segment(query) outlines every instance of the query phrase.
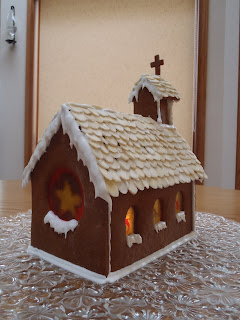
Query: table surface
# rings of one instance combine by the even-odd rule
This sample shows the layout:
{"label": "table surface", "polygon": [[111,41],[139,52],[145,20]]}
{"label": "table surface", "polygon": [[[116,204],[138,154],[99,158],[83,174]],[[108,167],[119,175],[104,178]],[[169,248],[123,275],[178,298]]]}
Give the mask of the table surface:
{"label": "table surface", "polygon": [[[219,188],[196,185],[196,211],[207,212],[213,213],[224,217],[230,219],[240,222],[240,190],[221,189]],[[31,184],[29,183],[26,188],[21,188],[21,180],[0,181],[0,216],[9,216],[17,213],[26,211],[31,208]]]}
{"label": "table surface", "polygon": [[31,207],[31,184],[22,190],[20,181],[0,181],[0,232],[1,236],[0,249],[1,272],[0,277],[0,319],[15,319],[16,315],[21,319],[51,319],[73,319],[86,318],[106,320],[111,319],[199,319],[200,314],[204,319],[239,319],[240,301],[240,255],[239,251],[240,231],[240,224],[218,216],[223,216],[240,222],[240,191],[218,189],[204,186],[196,186],[196,210],[218,214],[196,213],[196,229],[197,237],[161,258],[150,263],[145,267],[111,284],[99,285],[78,277],[64,270],[25,253],[30,243],[31,213],[26,211]]}

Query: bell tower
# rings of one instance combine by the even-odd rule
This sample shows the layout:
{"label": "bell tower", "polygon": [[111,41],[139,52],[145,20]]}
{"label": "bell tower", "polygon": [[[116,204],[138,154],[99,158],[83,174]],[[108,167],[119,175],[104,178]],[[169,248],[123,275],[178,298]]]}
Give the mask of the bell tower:
{"label": "bell tower", "polygon": [[130,95],[129,102],[134,102],[134,114],[141,114],[142,116],[149,117],[162,124],[173,125],[173,120],[172,109],[173,101],[178,101],[180,98],[177,92],[170,83],[164,80],[161,75],[161,71],[160,67],[164,64],[164,60],[159,58],[159,54],[155,56],[155,61],[151,62],[150,66],[155,69],[155,75],[142,75],[140,79],[136,84],[133,89]]}

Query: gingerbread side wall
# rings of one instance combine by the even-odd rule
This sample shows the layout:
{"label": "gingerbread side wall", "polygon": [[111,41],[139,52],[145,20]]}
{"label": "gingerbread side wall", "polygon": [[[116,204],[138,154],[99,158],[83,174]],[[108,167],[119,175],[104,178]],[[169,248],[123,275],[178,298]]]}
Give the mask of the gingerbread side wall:
{"label": "gingerbread side wall", "polygon": [[[163,248],[167,245],[176,240],[193,231],[194,225],[193,214],[194,214],[192,205],[193,199],[193,190],[192,183],[176,185],[168,188],[159,190],[149,189],[140,191],[135,195],[128,193],[125,195],[120,194],[119,198],[113,198],[113,209],[111,223],[111,271],[114,272],[135,262]],[[133,207],[135,212],[135,233],[140,234],[142,238],[142,244],[135,244],[130,248],[127,246],[126,239],[125,217],[129,207]],[[167,225],[167,229],[164,229],[157,233],[154,228],[153,219],[153,209],[156,199],[161,200],[163,205],[163,219]],[[176,195],[178,191],[182,192],[184,199],[184,206],[186,221],[177,222],[175,208],[175,203]]]}
{"label": "gingerbread side wall", "polygon": [[[134,114],[139,114],[145,117],[149,117],[150,116],[153,120],[157,121],[158,116],[157,111],[157,103],[158,102],[154,101],[153,95],[149,92],[147,88],[143,88],[145,89],[140,89],[138,95],[138,101],[134,98],[133,102],[134,104]],[[160,108],[162,123],[166,124],[170,124],[169,121],[168,106],[167,99],[163,98],[160,102]],[[168,99],[175,100],[176,99],[172,99],[168,97]]]}
{"label": "gingerbread side wall", "polygon": [[[109,272],[109,230],[108,205],[103,199],[99,198],[95,199],[94,186],[89,180],[88,168],[83,165],[81,160],[77,162],[77,153],[75,148],[70,148],[68,135],[63,135],[62,128],[60,128],[56,135],[52,139],[48,148],[36,165],[31,177],[32,183],[32,221],[31,242],[32,246],[42,250],[92,271],[107,276]],[[44,224],[44,217],[50,209],[48,201],[48,185],[53,171],[61,167],[66,167],[76,173],[80,180],[83,188],[84,196],[84,209],[83,214],[75,230],[68,232],[66,240],[64,234],[58,234],[51,228],[49,224]]]}
{"label": "gingerbread side wall", "polygon": [[140,90],[138,94],[138,102],[134,97],[133,103],[134,101],[134,114],[139,114],[145,117],[146,117],[150,116],[153,120],[157,121],[157,103],[158,102],[154,101],[152,94],[147,90],[149,89],[145,88]]}

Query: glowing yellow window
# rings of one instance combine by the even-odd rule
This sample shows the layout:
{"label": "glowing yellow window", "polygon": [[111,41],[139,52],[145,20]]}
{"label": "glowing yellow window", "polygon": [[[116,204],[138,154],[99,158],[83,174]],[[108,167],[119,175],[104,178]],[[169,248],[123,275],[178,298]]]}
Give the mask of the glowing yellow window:
{"label": "glowing yellow window", "polygon": [[183,196],[182,192],[177,192],[175,205],[176,207],[176,213],[178,213],[184,210],[183,205]]}
{"label": "glowing yellow window", "polygon": [[167,228],[166,222],[164,220],[163,222],[162,207],[162,201],[161,201],[158,199],[157,199],[154,204],[153,211],[153,220],[154,228],[157,233],[162,230]]}
{"label": "glowing yellow window", "polygon": [[134,234],[134,211],[132,207],[131,206],[128,210],[127,214],[126,215],[125,222],[126,230],[126,234],[127,236],[131,234]]}
{"label": "glowing yellow window", "polygon": [[162,218],[162,208],[161,201],[158,199],[157,199],[154,204],[153,211],[153,221],[154,225],[160,222]]}

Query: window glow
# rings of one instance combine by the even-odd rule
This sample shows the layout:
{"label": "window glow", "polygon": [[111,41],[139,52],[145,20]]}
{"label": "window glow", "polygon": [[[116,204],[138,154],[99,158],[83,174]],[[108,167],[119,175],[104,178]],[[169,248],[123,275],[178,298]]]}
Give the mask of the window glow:
{"label": "window glow", "polygon": [[131,206],[128,210],[128,211],[126,215],[125,221],[126,231],[126,235],[134,234],[134,211],[132,207]]}
{"label": "window glow", "polygon": [[158,199],[157,199],[154,204],[153,211],[153,221],[154,225],[161,221],[162,217],[162,210],[161,201]]}
{"label": "window glow", "polygon": [[184,211],[183,204],[183,196],[182,192],[177,192],[175,203],[176,211],[176,213],[179,213],[180,211]]}

